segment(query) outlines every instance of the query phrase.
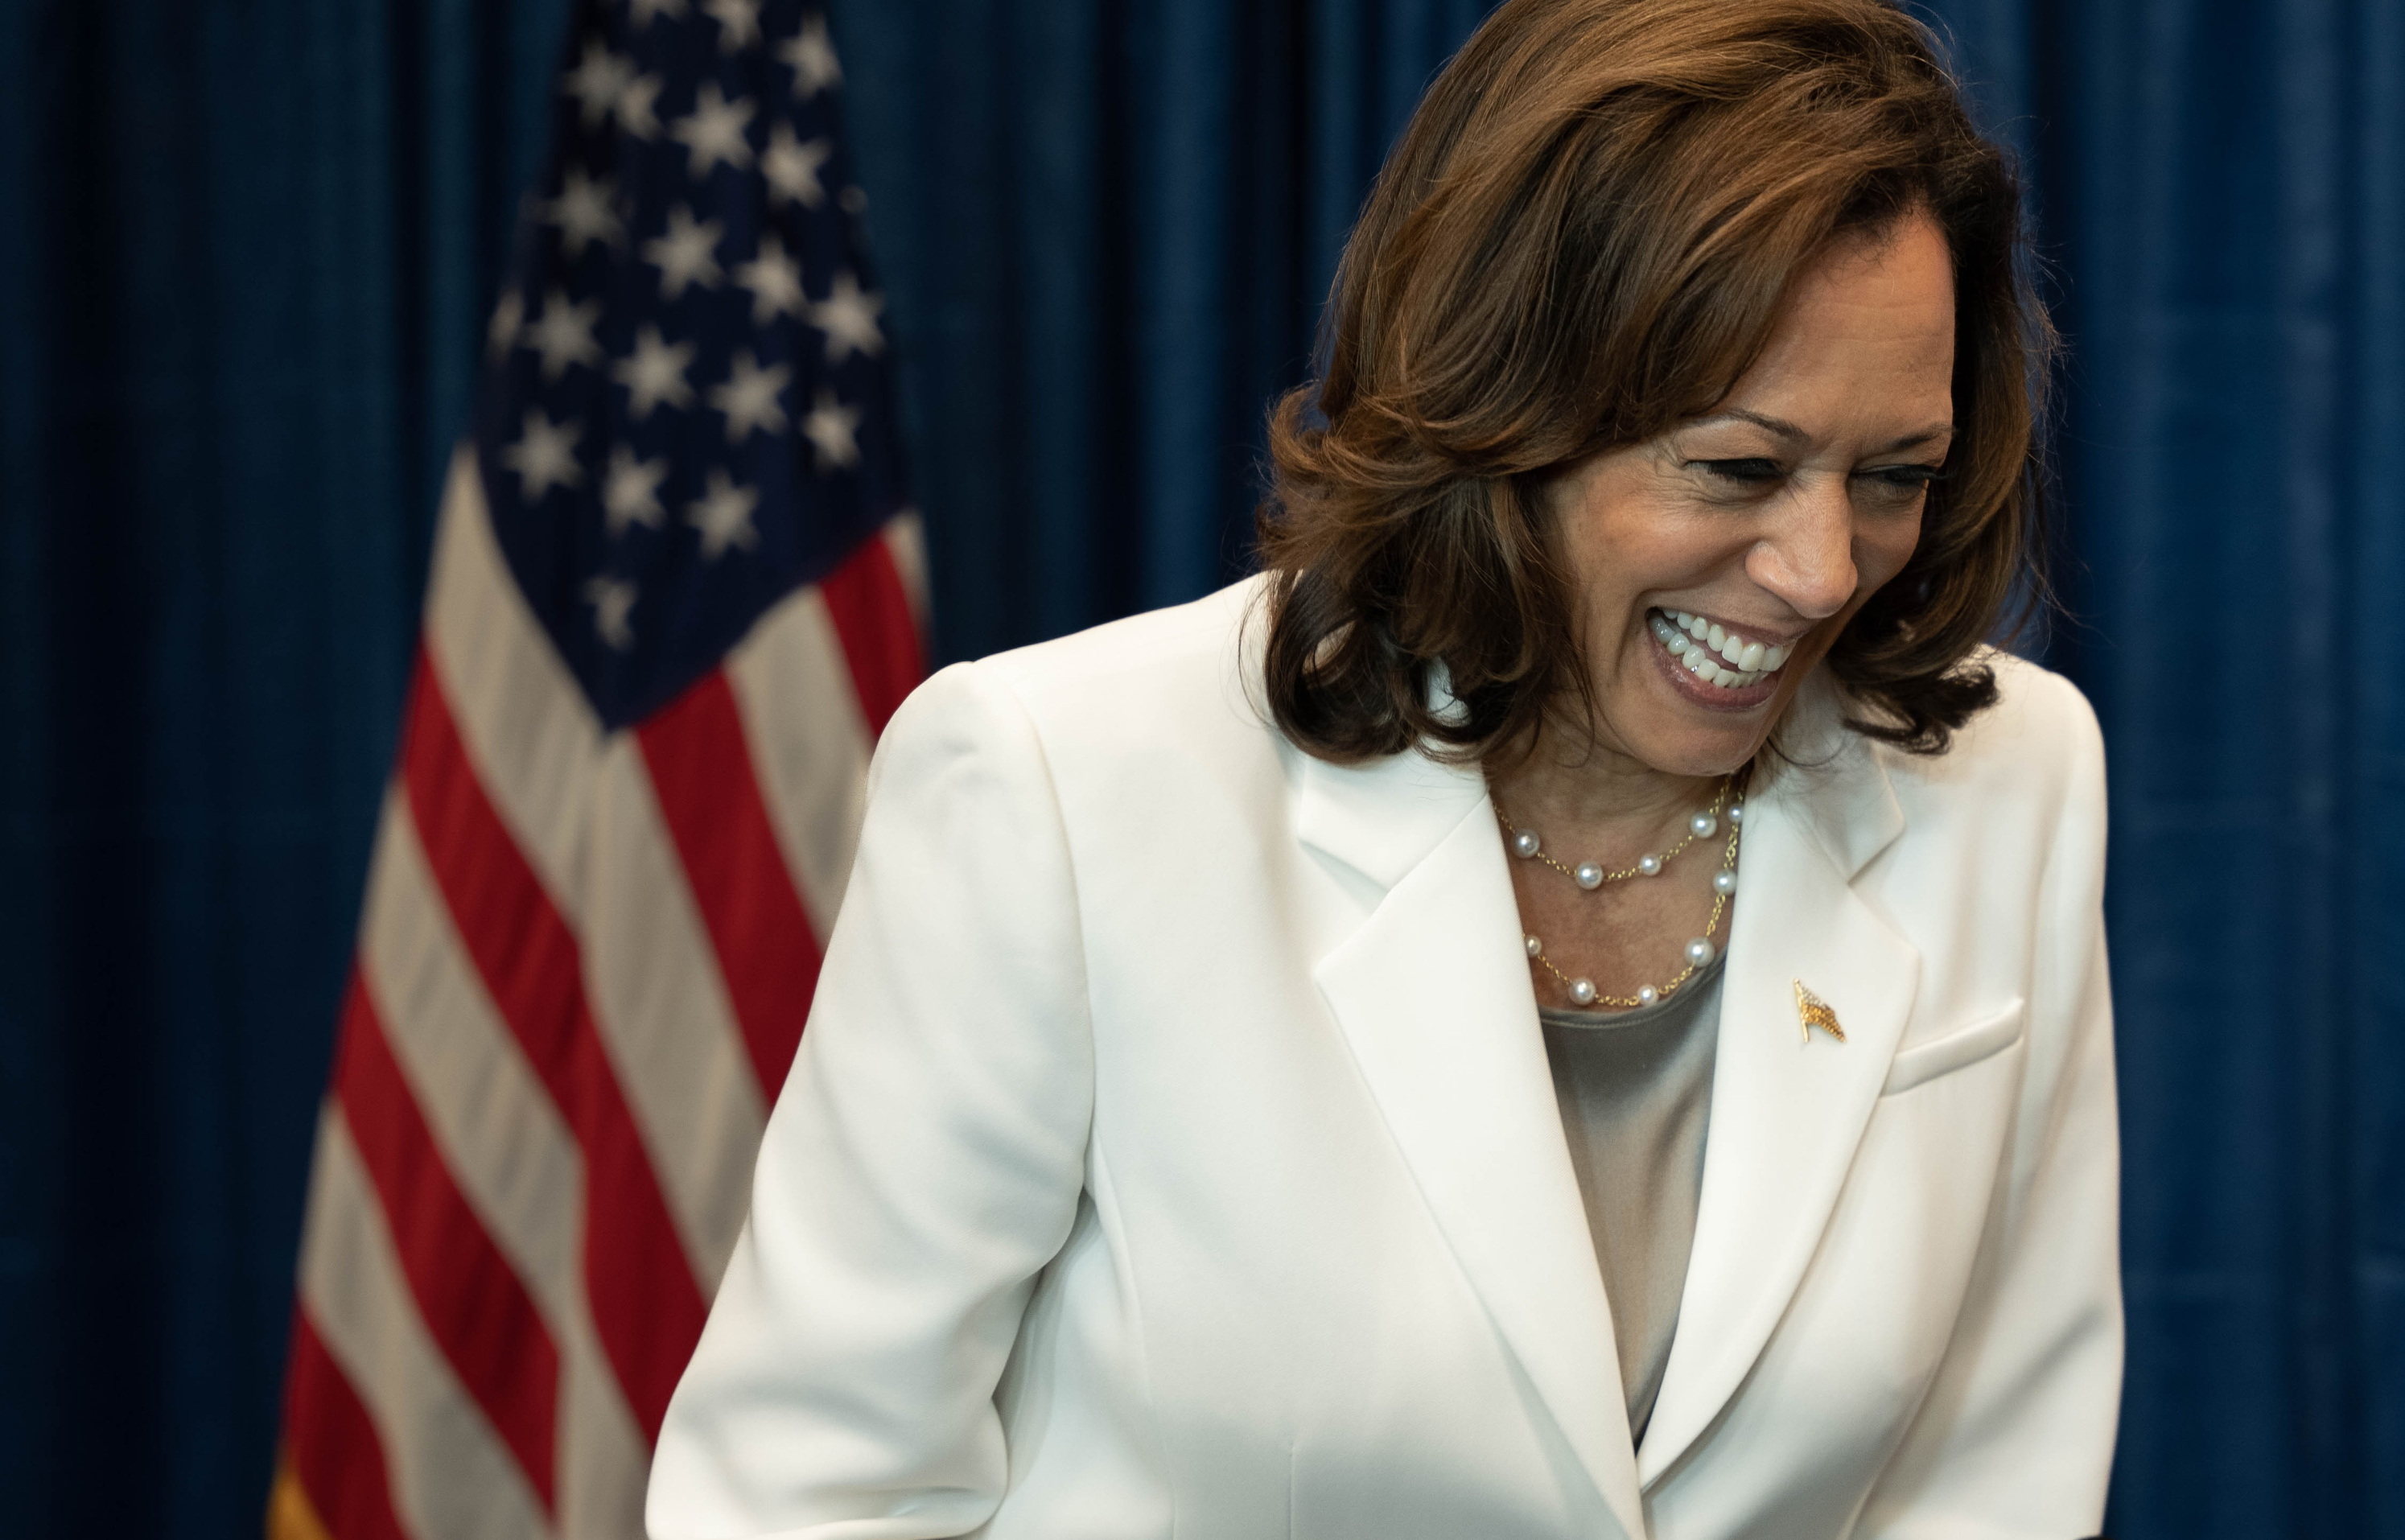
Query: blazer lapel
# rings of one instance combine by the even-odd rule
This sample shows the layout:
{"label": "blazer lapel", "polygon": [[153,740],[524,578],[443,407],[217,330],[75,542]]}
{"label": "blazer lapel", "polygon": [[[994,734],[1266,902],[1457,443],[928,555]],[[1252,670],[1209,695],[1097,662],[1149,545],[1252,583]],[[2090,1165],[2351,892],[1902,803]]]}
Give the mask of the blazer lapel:
{"label": "blazer lapel", "polygon": [[[1834,732],[1826,707],[1800,713],[1824,730],[1796,734],[1799,763],[1782,764],[1746,806],[1739,897],[1729,944],[1700,1206],[1673,1348],[1638,1464],[1647,1485],[1664,1474],[1713,1421],[1751,1370],[1798,1286],[1831,1213],[1905,1027],[1918,987],[1920,953],[1851,889],[1850,878],[1903,831],[1902,814],[1877,757],[1858,735]],[[1799,980],[1835,1012],[1845,1040],[1801,1027],[1795,983]]]}
{"label": "blazer lapel", "polygon": [[1627,1536],[1645,1533],[1607,1300],[1564,1140],[1498,830],[1479,772],[1407,754],[1355,769],[1305,761],[1299,824],[1301,839],[1386,889],[1365,922],[1321,960],[1314,974],[1436,1221],[1502,1336]]}

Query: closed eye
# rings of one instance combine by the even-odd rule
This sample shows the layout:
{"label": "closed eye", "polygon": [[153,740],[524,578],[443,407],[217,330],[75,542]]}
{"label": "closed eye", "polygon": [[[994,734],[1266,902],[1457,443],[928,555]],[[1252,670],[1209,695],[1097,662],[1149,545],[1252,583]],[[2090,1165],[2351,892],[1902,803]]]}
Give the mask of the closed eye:
{"label": "closed eye", "polygon": [[1942,467],[1924,464],[1907,464],[1874,468],[1855,472],[1853,479],[1856,506],[1867,510],[1903,514],[1921,509],[1930,485],[1945,477]]}
{"label": "closed eye", "polygon": [[[1684,464],[1727,485],[1734,494],[1762,496],[1789,476],[1789,469],[1778,460],[1765,457],[1690,460]],[[1943,465],[1907,464],[1869,469],[1854,472],[1851,480],[1868,485],[1880,500],[1892,504],[1917,499],[1927,486],[1947,477]]]}
{"label": "closed eye", "polygon": [[1916,489],[1945,479],[1947,473],[1942,466],[1923,465],[1906,465],[1880,468],[1856,472],[1857,477],[1871,479],[1896,487]]}
{"label": "closed eye", "polygon": [[1688,465],[1721,479],[1744,485],[1759,485],[1783,479],[1787,470],[1778,461],[1766,458],[1690,460]]}

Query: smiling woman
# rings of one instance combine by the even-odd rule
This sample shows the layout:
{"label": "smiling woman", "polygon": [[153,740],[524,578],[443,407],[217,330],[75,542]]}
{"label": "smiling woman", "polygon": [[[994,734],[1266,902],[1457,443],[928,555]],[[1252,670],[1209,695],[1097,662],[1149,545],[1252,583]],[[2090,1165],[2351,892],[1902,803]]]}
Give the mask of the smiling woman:
{"label": "smiling woman", "polygon": [[[1794,275],[1758,355],[1713,408],[1638,443],[1592,453],[1547,478],[1536,497],[1568,587],[1585,713],[1547,736],[1541,718],[1486,757],[1498,799],[1579,848],[1611,849],[1643,842],[1680,808],[1711,800],[1715,783],[1751,762],[1786,714],[1800,686],[1869,601],[1903,571],[1920,545],[1929,486],[1944,474],[1951,438],[1956,308],[1948,245],[1936,224],[1918,207],[1886,227],[1840,232]],[[1606,907],[1548,883],[1538,867],[1515,870],[1526,927],[1582,966],[1540,963],[1539,991],[1555,1005],[1649,1002],[1676,987],[1656,981],[1701,916],[1703,942],[1715,941],[1730,893],[1712,890],[1702,869],[1681,873]],[[1943,741],[1943,718],[1923,734]]]}
{"label": "smiling woman", "polygon": [[2071,1540],[2100,1521],[2120,1373],[2113,1068],[2101,917],[2103,778],[2093,716],[2062,680],[1982,645],[2033,567],[2033,391],[2049,337],[2020,280],[2019,197],[1915,22],[1881,0],[1511,0],[1433,84],[1356,229],[1332,302],[1326,375],[1276,407],[1261,576],[1200,602],[938,674],[893,717],[804,1042],[764,1140],[749,1224],[659,1437],[648,1517],[657,1540],[754,1535],[1715,1540],[1960,1535]]}
{"label": "smiling woman", "polygon": [[[1280,723],[1316,751],[1344,759],[1427,741],[1478,756],[1527,741],[1539,718],[1585,695],[1590,681],[1546,494],[1589,458],[1713,421],[1762,429],[1743,442],[1715,440],[1719,492],[1783,478],[1812,434],[1736,393],[1740,375],[1795,371],[1794,349],[1837,346],[1832,328],[1921,328],[1917,336],[1857,337],[1854,357],[1827,366],[1878,371],[1877,347],[1915,348],[1917,400],[1882,379],[1881,399],[1929,413],[1878,451],[1923,461],[1888,469],[1890,481],[1933,483],[1932,538],[1863,594],[1861,622],[1830,626],[1832,671],[1849,686],[1874,736],[1932,750],[1993,694],[1990,676],[1963,659],[1990,635],[2017,583],[2042,592],[2039,481],[2031,431],[2053,335],[2025,280],[2019,189],[2002,153],[1977,134],[1923,35],[1891,6],[1653,3],[1508,7],[1448,67],[1397,147],[1347,250],[1333,302],[1327,377],[1287,397],[1272,422],[1276,485],[1260,525],[1278,609],[1266,668]],[[1428,683],[1436,665],[1447,669],[1451,721],[1431,714]],[[1766,357],[1780,320],[1785,361]],[[1869,273],[1898,259],[1894,285]]]}
{"label": "smiling woman", "polygon": [[[1759,749],[1765,728],[1864,604],[1902,571],[1919,544],[1928,486],[1942,475],[1951,437],[1955,306],[1948,249],[1943,233],[1918,210],[1891,229],[1839,238],[1799,273],[1761,354],[1711,412],[1638,444],[1591,455],[1552,482],[1543,494],[1575,604],[1575,624],[1597,741],[1659,767],[1718,776]],[[1687,647],[1665,623],[1674,610],[1703,648]],[[1793,672],[1762,665],[1773,649]]]}

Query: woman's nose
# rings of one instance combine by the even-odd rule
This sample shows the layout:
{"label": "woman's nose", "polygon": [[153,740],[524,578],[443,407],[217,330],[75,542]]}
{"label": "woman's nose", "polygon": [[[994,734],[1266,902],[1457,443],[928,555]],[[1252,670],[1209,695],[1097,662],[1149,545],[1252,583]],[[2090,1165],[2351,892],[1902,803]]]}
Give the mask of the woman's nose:
{"label": "woman's nose", "polygon": [[1853,513],[1845,477],[1814,478],[1794,487],[1778,509],[1772,527],[1748,556],[1748,576],[1802,615],[1816,620],[1836,613],[1850,599],[1859,580],[1853,559]]}

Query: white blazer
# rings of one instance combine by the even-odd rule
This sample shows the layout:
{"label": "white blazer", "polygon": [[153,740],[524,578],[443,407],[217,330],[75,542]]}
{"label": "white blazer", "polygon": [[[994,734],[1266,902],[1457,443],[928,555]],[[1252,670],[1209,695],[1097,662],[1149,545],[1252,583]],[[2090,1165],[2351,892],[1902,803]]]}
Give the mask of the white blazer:
{"label": "white blazer", "polygon": [[[1749,799],[1698,1217],[1673,1350],[1643,1448],[1632,1449],[1607,1301],[1556,1110],[1498,824],[1480,774],[1413,754],[1342,768],[1301,753],[1258,710],[1259,580],[1195,603],[937,674],[885,733],[855,867],[795,1066],[766,1131],[749,1221],[658,1441],[647,1517],[655,1538],[992,1536],[996,1540],[1802,1540],[1843,1536],[2072,1540],[2099,1527],[2121,1369],[2115,1098],[2101,903],[2104,802],[2100,738],[2087,704],[2057,676],[1998,655],[2003,698],[1937,759],[1903,756],[1835,727],[1833,691],[1808,692],[1789,741],[1798,759]],[[1835,1007],[1845,1042],[1800,1027],[1796,980]]]}

